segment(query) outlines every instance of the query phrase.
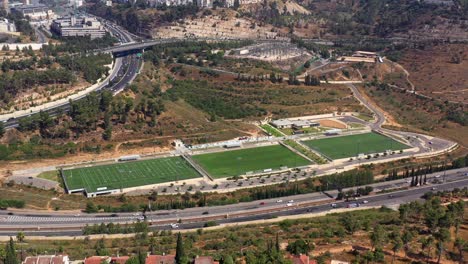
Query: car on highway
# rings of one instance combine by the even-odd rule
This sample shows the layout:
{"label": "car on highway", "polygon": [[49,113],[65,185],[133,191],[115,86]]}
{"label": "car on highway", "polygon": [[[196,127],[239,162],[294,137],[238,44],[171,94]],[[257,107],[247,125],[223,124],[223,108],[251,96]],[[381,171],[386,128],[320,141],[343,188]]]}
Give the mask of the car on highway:
{"label": "car on highway", "polygon": [[201,214],[204,215],[208,215],[210,213],[207,211],[205,211]]}
{"label": "car on highway", "polygon": [[258,205],[265,205],[265,202],[262,202]]}
{"label": "car on highway", "polygon": [[369,202],[367,200],[363,200],[362,202],[363,204],[367,204]]}
{"label": "car on highway", "polygon": [[331,206],[333,208],[337,208],[337,204],[336,203],[332,203]]}
{"label": "car on highway", "polygon": [[431,190],[434,191],[438,189],[436,187],[432,187]]}
{"label": "car on highway", "polygon": [[175,229],[179,227],[180,226],[176,223],[172,223],[171,225],[170,223],[170,227],[173,229]]}
{"label": "car on highway", "polygon": [[289,200],[288,203],[294,203],[294,200]]}
{"label": "car on highway", "polygon": [[282,203],[284,201],[280,199],[276,201],[278,203]]}
{"label": "car on highway", "polygon": [[351,203],[347,205],[347,208],[355,208],[360,206],[359,203]]}
{"label": "car on highway", "polygon": [[286,206],[288,207],[293,206],[293,203],[287,203]]}

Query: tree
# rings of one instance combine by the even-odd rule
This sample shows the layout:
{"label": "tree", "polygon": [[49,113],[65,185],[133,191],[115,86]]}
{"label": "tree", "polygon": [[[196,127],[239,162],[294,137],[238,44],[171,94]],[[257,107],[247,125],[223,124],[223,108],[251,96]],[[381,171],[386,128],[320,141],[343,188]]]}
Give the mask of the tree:
{"label": "tree", "polygon": [[92,201],[88,201],[86,206],[85,211],[87,213],[97,213],[98,211],[98,209]]}
{"label": "tree", "polygon": [[396,253],[402,248],[403,244],[403,242],[399,236],[397,236],[393,239],[392,244],[392,249],[393,253],[392,262],[393,264],[396,256]]}
{"label": "tree", "polygon": [[4,264],[18,264],[20,263],[17,257],[15,244],[13,239],[11,236],[9,241],[5,246],[5,259]]}
{"label": "tree", "polygon": [[428,236],[420,239],[421,247],[422,251],[426,250],[427,249],[426,257],[429,258],[430,258],[431,254],[431,248],[433,244],[434,240],[432,236]]}
{"label": "tree", "polygon": [[175,259],[176,263],[177,264],[185,264],[188,262],[185,254],[183,242],[181,233],[179,232],[177,236],[176,251]]}
{"label": "tree", "polygon": [[3,122],[0,122],[0,138],[2,138],[5,133],[5,129],[4,124]]}
{"label": "tree", "polygon": [[303,239],[299,239],[287,245],[287,251],[294,255],[304,254],[308,254],[311,249],[312,251],[312,245],[306,241],[303,240]]}
{"label": "tree", "polygon": [[25,236],[26,235],[22,232],[18,232],[16,236],[16,237],[19,243],[20,242],[24,242]]}
{"label": "tree", "polygon": [[442,254],[445,249],[444,243],[448,242],[450,239],[450,231],[446,228],[441,228],[435,235],[436,238],[438,242],[437,251],[438,255],[437,262],[439,264],[441,259]]}
{"label": "tree", "polygon": [[401,238],[403,243],[404,248],[405,256],[407,256],[408,245],[413,239],[413,235],[411,231],[405,229]]}
{"label": "tree", "polygon": [[112,136],[112,125],[109,125],[104,131],[102,135],[102,138],[107,141],[111,140]]}
{"label": "tree", "polygon": [[359,220],[355,217],[354,218],[351,214],[347,214],[342,217],[341,216],[340,220],[347,232],[352,235],[355,232],[361,227],[361,224]]}
{"label": "tree", "polygon": [[465,240],[461,238],[457,238],[454,243],[454,245],[457,249],[459,252],[459,263],[464,263],[463,258],[463,252],[464,252],[468,251],[468,242]]}
{"label": "tree", "polygon": [[126,264],[141,264],[139,261],[138,257],[137,256],[133,256],[129,258],[125,263]]}
{"label": "tree", "polygon": [[234,261],[231,255],[226,255],[222,258],[221,263],[222,264],[234,264]]}
{"label": "tree", "polygon": [[373,249],[378,248],[379,248],[383,245],[386,240],[386,233],[384,229],[381,225],[376,225],[374,228],[373,232],[370,235],[370,237]]}

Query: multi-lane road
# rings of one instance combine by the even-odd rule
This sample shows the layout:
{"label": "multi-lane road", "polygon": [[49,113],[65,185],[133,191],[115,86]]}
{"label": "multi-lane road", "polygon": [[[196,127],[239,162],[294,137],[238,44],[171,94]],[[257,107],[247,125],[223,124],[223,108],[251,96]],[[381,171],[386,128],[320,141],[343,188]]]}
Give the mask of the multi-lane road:
{"label": "multi-lane road", "polygon": [[[146,213],[145,217],[153,229],[171,229],[170,224],[180,221],[178,229],[200,228],[208,221],[214,221],[219,224],[228,223],[238,223],[256,220],[269,219],[279,216],[285,216],[315,213],[322,213],[338,209],[345,210],[351,204],[359,203],[359,207],[392,206],[420,199],[424,193],[462,188],[468,186],[467,169],[458,169],[440,173],[428,174],[428,182],[438,181],[442,183],[432,183],[418,187],[409,188],[407,179],[378,183],[371,185],[378,194],[362,197],[356,201],[336,201],[329,196],[336,196],[336,191],[327,194],[319,193],[312,193],[223,206],[205,207],[200,207],[181,210],[162,210]],[[45,235],[49,236],[82,235],[82,229],[86,224],[115,223],[125,224],[134,222],[145,218],[140,213],[96,214],[26,211],[0,211],[0,235],[13,235],[22,230],[28,235]],[[397,191],[386,193],[379,192],[392,189]]]}
{"label": "multi-lane road", "polygon": [[[98,92],[104,90],[109,90],[116,94],[120,92],[130,83],[134,80],[139,72],[141,60],[134,54],[123,57],[117,57],[115,60],[114,69],[108,79],[110,81],[101,83],[94,91]],[[106,23],[107,28],[114,36],[118,38],[121,44],[129,43],[133,43],[134,41],[133,37],[126,31],[121,28],[110,23]],[[48,113],[52,116],[68,111],[70,106],[69,101],[65,100],[64,102],[54,104],[46,109],[40,110]],[[14,115],[15,117],[3,121],[6,128],[13,128],[18,126],[20,118],[26,117],[36,113],[38,111]],[[88,94],[84,94],[81,96],[74,98],[75,101],[81,99]]]}

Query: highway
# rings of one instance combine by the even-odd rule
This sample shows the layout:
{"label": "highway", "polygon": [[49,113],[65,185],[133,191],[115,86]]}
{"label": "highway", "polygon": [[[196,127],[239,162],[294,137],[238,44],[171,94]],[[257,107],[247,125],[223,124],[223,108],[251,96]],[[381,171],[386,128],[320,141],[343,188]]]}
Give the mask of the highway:
{"label": "highway", "polygon": [[[133,54],[123,57],[117,57],[115,60],[115,69],[111,74],[109,78],[109,82],[104,82],[94,90],[98,92],[105,89],[113,92],[113,94],[117,94],[123,90],[130,83],[134,80],[139,72],[140,65],[140,61],[135,54]],[[134,42],[133,38],[129,33],[117,26],[111,24],[107,24],[107,28],[112,34],[118,38],[122,44]],[[54,104],[54,106],[43,110],[53,116],[68,111],[70,106],[68,101],[64,101],[66,102]],[[35,112],[18,116],[4,121],[5,128],[13,128],[18,126],[20,118],[34,114]],[[85,94],[74,99],[75,101],[83,98],[88,94]],[[112,85],[108,86],[110,82]]]}
{"label": "highway", "polygon": [[[445,174],[441,172],[428,175],[428,185],[410,188],[407,179],[371,184],[376,192],[394,190],[398,190],[390,193],[363,196],[357,201],[336,201],[328,196],[335,196],[337,192],[332,191],[326,195],[322,193],[313,193],[221,206],[191,208],[183,210],[162,210],[146,213],[146,219],[154,229],[171,229],[169,224],[175,223],[180,219],[179,229],[201,228],[207,221],[215,221],[220,224],[225,223],[235,223],[272,218],[278,216],[299,215],[309,213],[320,213],[345,208],[350,204],[359,203],[360,207],[379,206],[392,206],[417,200],[426,192],[435,191],[451,190],[455,188],[462,188],[468,186],[467,168],[448,171]],[[50,236],[71,235],[80,235],[83,226],[104,223],[118,223],[122,224],[131,223],[143,219],[142,213],[90,214],[74,214],[61,212],[17,211],[0,211],[0,235],[14,235],[22,229],[27,235],[46,235]],[[336,204],[335,208],[331,207],[332,202]],[[286,205],[292,199],[291,205]],[[433,181],[443,182],[438,184]]]}

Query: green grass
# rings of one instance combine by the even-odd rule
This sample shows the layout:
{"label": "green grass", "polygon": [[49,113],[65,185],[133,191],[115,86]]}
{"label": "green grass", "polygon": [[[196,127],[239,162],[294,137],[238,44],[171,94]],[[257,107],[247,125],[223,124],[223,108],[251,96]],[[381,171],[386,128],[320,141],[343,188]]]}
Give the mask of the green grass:
{"label": "green grass", "polygon": [[46,171],[41,173],[36,177],[49,180],[58,182],[59,180],[59,175],[58,171]]}
{"label": "green grass", "polygon": [[268,124],[266,124],[259,126],[262,128],[268,133],[273,136],[278,137],[282,137],[285,135],[283,134],[279,131],[279,130],[272,126]]}
{"label": "green grass", "polygon": [[283,166],[291,167],[297,167],[310,164],[310,162],[302,157],[294,153],[285,147],[280,145],[245,149],[198,155],[191,157],[197,162],[214,178],[223,178],[237,176],[252,171],[262,171],[266,169],[278,169]]}
{"label": "green grass", "polygon": [[323,164],[327,163],[327,160],[326,160],[315,153],[308,148],[305,147],[293,140],[285,140],[284,143],[285,144],[295,149],[312,160],[316,163],[319,164]]}
{"label": "green grass", "polygon": [[94,192],[100,187],[107,187],[108,190],[140,186],[168,182],[173,181],[190,179],[200,177],[199,173],[194,169],[181,157],[171,157],[169,158],[163,158],[147,160],[127,162],[73,169],[63,171],[64,179],[67,185],[70,190],[85,188],[87,192]]}
{"label": "green grass", "polygon": [[338,159],[357,156],[357,154],[366,154],[382,152],[386,150],[400,150],[409,148],[409,146],[396,141],[388,137],[375,133],[367,133],[363,134],[334,137],[315,140],[304,141],[303,143],[309,147],[319,152],[332,159]]}

